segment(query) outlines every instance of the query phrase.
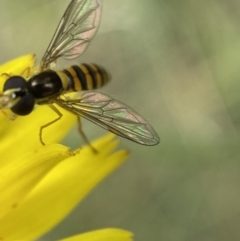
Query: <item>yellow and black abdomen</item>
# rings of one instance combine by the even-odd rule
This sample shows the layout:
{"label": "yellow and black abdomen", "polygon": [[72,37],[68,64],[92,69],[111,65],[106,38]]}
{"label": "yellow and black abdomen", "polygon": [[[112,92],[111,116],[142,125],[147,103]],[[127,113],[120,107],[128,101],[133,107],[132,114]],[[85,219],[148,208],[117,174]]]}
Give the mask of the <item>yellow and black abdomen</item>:
{"label": "yellow and black abdomen", "polygon": [[90,90],[102,87],[103,86],[109,81],[111,77],[109,73],[102,67],[98,65],[94,64],[87,64],[83,63],[85,64],[75,65],[70,67],[59,72],[58,73],[62,81],[63,87],[65,91],[77,91]]}

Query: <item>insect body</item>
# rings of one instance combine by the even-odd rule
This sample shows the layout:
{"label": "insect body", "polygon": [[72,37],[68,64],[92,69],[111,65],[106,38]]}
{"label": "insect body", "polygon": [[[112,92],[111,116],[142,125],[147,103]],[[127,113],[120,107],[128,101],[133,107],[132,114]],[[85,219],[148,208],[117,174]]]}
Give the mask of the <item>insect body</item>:
{"label": "insect body", "polygon": [[[42,130],[46,127],[60,119],[62,115],[58,109],[52,104],[54,103],[66,109],[79,117],[83,117],[112,132],[118,135],[144,145],[155,145],[159,143],[159,137],[153,128],[137,113],[132,109],[126,105],[105,95],[94,92],[87,92],[82,95],[82,91],[87,91],[101,87],[110,80],[110,76],[104,68],[95,64],[85,64],[75,65],[61,71],[55,71],[54,68],[56,60],[61,57],[68,59],[76,58],[83,53],[94,36],[99,26],[102,4],[102,0],[72,0],[64,14],[52,39],[41,61],[40,65],[30,76],[27,80],[20,76],[12,76],[6,80],[0,100],[0,109],[9,108],[17,115],[27,115],[32,112],[35,104],[47,104],[58,114],[58,118],[40,128],[40,139],[42,143]],[[64,96],[69,92],[75,93],[74,97]],[[81,128],[78,129],[86,141],[87,140]]]}
{"label": "insect body", "polygon": [[[46,70],[38,74],[33,76],[27,81],[23,77],[19,76],[13,76],[8,79],[5,83],[3,90],[5,94],[10,92],[8,91],[13,91],[12,94],[14,94],[15,103],[11,109],[15,114],[20,115],[27,115],[31,113],[33,109],[35,104],[43,104],[50,103],[52,99],[56,98],[60,95],[62,95],[68,92],[80,91],[84,91],[99,88],[106,84],[110,80],[110,76],[104,68],[99,66],[95,64],[82,64],[80,65],[75,65],[61,71]],[[16,101],[18,97],[19,101]]]}

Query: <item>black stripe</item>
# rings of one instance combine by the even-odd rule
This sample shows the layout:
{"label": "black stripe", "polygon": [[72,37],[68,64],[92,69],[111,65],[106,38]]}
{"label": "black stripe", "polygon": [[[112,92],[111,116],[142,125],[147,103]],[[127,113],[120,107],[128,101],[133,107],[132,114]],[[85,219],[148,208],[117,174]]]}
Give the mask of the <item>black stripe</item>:
{"label": "black stripe", "polygon": [[102,87],[105,83],[106,80],[104,74],[104,70],[101,66],[94,64],[95,66],[98,70],[98,72],[101,76],[101,82],[102,80],[100,87]]}
{"label": "black stripe", "polygon": [[79,80],[81,84],[82,88],[82,90],[88,90],[87,85],[87,84],[84,72],[81,70],[79,66],[75,65],[73,66],[72,67],[76,73]]}
{"label": "black stripe", "polygon": [[100,67],[103,72],[103,75],[105,78],[104,77],[105,83],[109,80],[109,77],[105,69],[106,68]]}
{"label": "black stripe", "polygon": [[97,87],[97,83],[96,74],[94,70],[91,66],[85,63],[81,64],[86,67],[88,69],[90,76],[91,74],[92,79],[93,89],[96,89]]}
{"label": "black stripe", "polygon": [[67,90],[74,89],[72,90],[76,91],[72,75],[70,73],[68,70],[64,69],[62,72],[67,75],[68,79],[68,83]]}

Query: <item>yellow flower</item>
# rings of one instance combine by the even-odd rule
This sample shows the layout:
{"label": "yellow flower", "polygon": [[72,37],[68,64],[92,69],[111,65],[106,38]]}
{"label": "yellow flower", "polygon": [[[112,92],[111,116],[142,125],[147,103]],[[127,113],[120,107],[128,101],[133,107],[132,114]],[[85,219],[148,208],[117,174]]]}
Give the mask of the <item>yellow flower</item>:
{"label": "yellow flower", "polygon": [[[92,143],[93,147],[99,151],[96,155],[88,145],[73,152],[66,147],[62,145],[54,143],[63,137],[67,133],[71,126],[75,122],[76,117],[66,111],[60,110],[64,114],[62,119],[44,130],[43,140],[48,144],[43,147],[39,140],[39,127],[55,118],[55,114],[51,109],[46,106],[36,107],[33,113],[26,117],[20,117],[13,121],[8,120],[4,115],[0,115],[0,135],[1,139],[0,160],[0,241],[33,240],[39,237],[48,231],[63,219],[100,181],[119,166],[127,158],[128,154],[127,150],[114,151],[118,145],[118,141],[114,140],[114,135],[110,134]],[[102,240],[107,241],[128,241],[132,240],[132,234],[127,231],[119,229],[104,229],[86,233],[65,239],[64,241],[91,240],[98,241]],[[0,77],[1,86],[8,74],[23,74],[27,67],[32,68],[35,60],[34,55],[27,55],[12,61],[0,67],[0,73],[5,73]]]}

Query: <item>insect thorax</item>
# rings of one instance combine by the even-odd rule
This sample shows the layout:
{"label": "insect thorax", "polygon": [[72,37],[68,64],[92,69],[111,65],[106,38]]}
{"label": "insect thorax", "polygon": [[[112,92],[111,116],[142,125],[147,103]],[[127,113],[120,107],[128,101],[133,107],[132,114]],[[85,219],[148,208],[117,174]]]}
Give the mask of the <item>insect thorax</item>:
{"label": "insect thorax", "polygon": [[36,99],[50,98],[55,96],[60,95],[63,90],[63,87],[61,79],[57,73],[57,72],[51,70],[47,70],[40,73],[34,76],[29,79],[28,84],[29,91],[33,96]]}

